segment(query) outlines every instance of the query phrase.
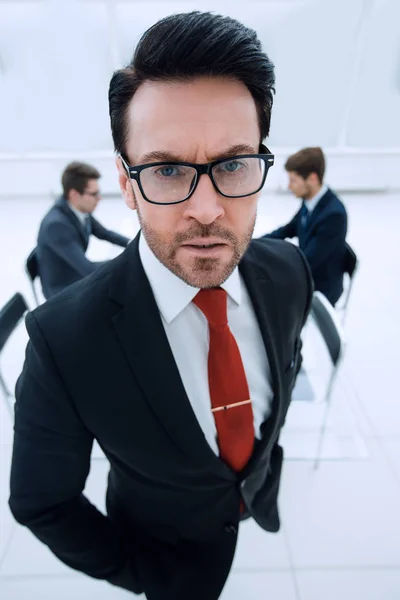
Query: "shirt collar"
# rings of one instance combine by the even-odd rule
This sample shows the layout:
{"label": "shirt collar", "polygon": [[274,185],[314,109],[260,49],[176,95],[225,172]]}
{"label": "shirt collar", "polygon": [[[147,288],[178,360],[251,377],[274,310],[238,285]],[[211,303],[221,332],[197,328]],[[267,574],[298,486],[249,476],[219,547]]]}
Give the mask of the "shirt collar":
{"label": "shirt collar", "polygon": [[305,205],[310,214],[313,210],[314,210],[318,203],[326,193],[328,191],[328,187],[326,185],[322,185],[321,189],[320,190],[314,197],[309,200],[305,200]]}
{"label": "shirt collar", "polygon": [[84,224],[88,215],[85,213],[79,210],[75,207],[68,201],[67,202],[68,206],[70,209],[77,217],[82,224]]}
{"label": "shirt collar", "polygon": [[[158,307],[165,321],[169,324],[190,304],[198,292],[199,288],[192,287],[182,280],[161,263],[150,248],[142,232],[139,241],[139,254],[145,272],[151,287]],[[224,289],[230,297],[234,300],[236,304],[240,305],[242,296],[241,291],[241,282],[238,267],[236,267],[230,276],[220,287]]]}

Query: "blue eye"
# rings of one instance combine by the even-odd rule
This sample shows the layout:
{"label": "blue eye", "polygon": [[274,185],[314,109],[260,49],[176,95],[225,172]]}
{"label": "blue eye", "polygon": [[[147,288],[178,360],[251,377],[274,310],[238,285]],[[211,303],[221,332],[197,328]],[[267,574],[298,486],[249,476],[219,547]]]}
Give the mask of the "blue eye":
{"label": "blue eye", "polygon": [[163,177],[169,178],[169,177],[180,174],[179,173],[179,171],[177,167],[167,165],[162,167],[157,170],[157,174],[161,175]]}
{"label": "blue eye", "polygon": [[243,168],[243,164],[240,162],[236,160],[231,160],[233,161],[226,162],[219,165],[220,169],[228,173],[234,173],[238,171],[242,168]]}

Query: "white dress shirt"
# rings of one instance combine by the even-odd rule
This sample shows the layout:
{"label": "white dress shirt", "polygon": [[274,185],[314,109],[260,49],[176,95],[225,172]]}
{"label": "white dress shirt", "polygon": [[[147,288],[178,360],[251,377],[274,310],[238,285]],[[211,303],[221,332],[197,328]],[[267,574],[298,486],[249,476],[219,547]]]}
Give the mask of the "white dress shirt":
{"label": "white dress shirt", "polygon": [[[142,264],[153,292],[167,337],[186,392],[196,417],[209,445],[215,453],[219,455],[216,426],[212,412],[208,381],[209,328],[206,317],[192,301],[199,290],[187,284],[175,275],[158,260],[141,234],[139,244],[139,252]],[[250,392],[253,410],[255,434],[257,438],[261,438],[260,427],[270,413],[273,394],[269,364],[259,327],[249,295],[237,267],[221,287],[228,293],[227,303],[228,323],[240,350]]]}
{"label": "white dress shirt", "polygon": [[86,220],[88,216],[88,214],[83,212],[79,210],[68,201],[68,205],[71,210],[77,217],[82,225],[85,225]]}
{"label": "white dress shirt", "polygon": [[324,185],[323,184],[320,190],[314,197],[309,200],[305,200],[305,205],[309,212],[310,215],[319,202],[326,193],[328,190],[328,186]]}

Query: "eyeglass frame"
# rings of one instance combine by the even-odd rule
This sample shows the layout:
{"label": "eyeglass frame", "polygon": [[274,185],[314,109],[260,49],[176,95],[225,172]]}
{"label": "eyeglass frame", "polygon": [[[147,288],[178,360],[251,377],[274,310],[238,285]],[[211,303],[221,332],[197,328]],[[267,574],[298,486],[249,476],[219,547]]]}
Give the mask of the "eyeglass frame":
{"label": "eyeglass frame", "polygon": [[92,192],[87,190],[83,190],[85,191],[81,194],[84,195],[90,195],[92,197],[97,199],[101,197],[101,193],[100,191]]}
{"label": "eyeglass frame", "polygon": [[[266,151],[258,154],[242,154],[224,158],[214,161],[206,163],[191,163],[182,161],[159,161],[136,166],[130,166],[121,153],[117,155],[120,159],[130,179],[132,179],[136,181],[143,197],[147,202],[157,205],[173,205],[182,203],[188,200],[194,193],[197,188],[201,175],[205,174],[209,176],[215,190],[224,197],[231,199],[249,197],[259,192],[264,187],[269,168],[274,164],[274,156],[267,147],[261,144],[259,149]],[[144,192],[140,179],[140,173],[147,168],[161,165],[176,166],[184,166],[193,168],[196,172],[196,182],[189,194],[182,200],[171,202],[157,202],[149,199]],[[258,158],[264,161],[265,165],[265,169],[260,186],[252,193],[236,196],[227,195],[220,191],[214,179],[212,172],[213,168],[217,165],[230,160],[241,159],[244,158]]]}

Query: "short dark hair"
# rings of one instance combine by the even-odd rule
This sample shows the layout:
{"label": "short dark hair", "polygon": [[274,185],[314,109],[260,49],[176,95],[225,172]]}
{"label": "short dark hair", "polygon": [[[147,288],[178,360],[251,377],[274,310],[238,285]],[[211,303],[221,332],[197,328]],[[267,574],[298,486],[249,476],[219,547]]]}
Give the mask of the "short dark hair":
{"label": "short dark hair", "polygon": [[285,168],[289,173],[290,171],[295,172],[305,180],[311,173],[315,173],[318,177],[321,184],[325,173],[325,158],[322,149],[319,147],[307,147],[290,156],[285,163]]}
{"label": "short dark hair", "polygon": [[63,195],[67,198],[70,191],[73,189],[77,191],[82,195],[85,190],[89,179],[99,179],[101,176],[98,170],[94,167],[85,163],[75,161],[67,165],[62,175],[62,179]]}
{"label": "short dark hair", "polygon": [[140,39],[131,61],[127,67],[114,73],[109,86],[109,109],[114,147],[117,152],[124,153],[128,131],[126,116],[128,105],[141,84],[147,81],[188,81],[201,76],[225,77],[241,81],[247,86],[255,101],[258,112],[261,140],[269,135],[275,78],[273,64],[264,52],[255,31],[246,27],[236,20],[207,12],[194,11],[170,16],[161,20],[148,29]]}

